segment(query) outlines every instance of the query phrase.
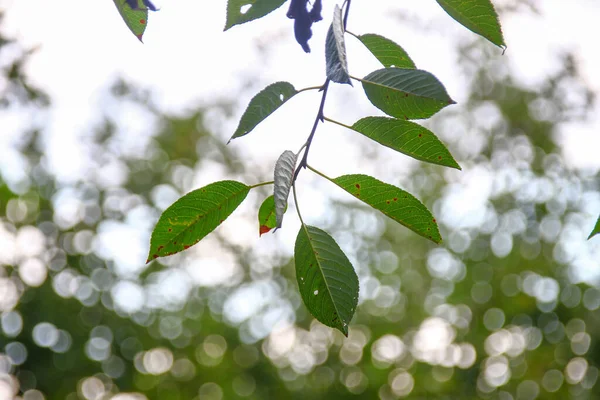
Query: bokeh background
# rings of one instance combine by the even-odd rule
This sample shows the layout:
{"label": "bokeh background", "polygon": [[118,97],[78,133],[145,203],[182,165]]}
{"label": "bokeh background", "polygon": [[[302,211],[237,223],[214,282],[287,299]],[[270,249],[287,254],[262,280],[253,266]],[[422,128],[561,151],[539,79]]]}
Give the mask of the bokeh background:
{"label": "bokeh background", "polygon": [[[292,251],[299,224],[292,206],[280,231],[258,237],[257,208],[269,191],[261,187],[215,232],[187,252],[145,265],[150,232],[161,211],[184,193],[219,179],[237,179],[250,184],[271,179],[274,162],[284,149],[297,150],[305,140],[318,107],[318,93],[305,93],[294,98],[250,135],[226,144],[251,96],[271,82],[287,79],[298,88],[323,83],[325,22],[314,25],[313,52],[306,56],[295,42],[284,6],[264,19],[223,32],[226,2],[164,1],[151,17],[143,46],[129,33],[111,1],[0,0],[0,399],[175,400],[200,399],[499,399],[600,399],[600,238],[586,240],[600,211],[600,109],[596,98],[600,90],[599,3],[595,0],[496,0],[508,46],[506,53],[460,27],[433,2],[353,1],[348,27],[353,33],[381,33],[404,46],[418,66],[437,75],[458,102],[425,123],[445,142],[463,168],[462,172],[418,163],[330,124],[319,127],[309,162],[329,175],[364,172],[412,192],[433,210],[446,241],[438,247],[349,198],[329,183],[302,171],[297,185],[305,220],[330,232],[349,256],[360,279],[360,302],[347,338],[313,320],[303,306],[295,282]],[[328,99],[326,115],[349,124],[363,116],[378,114],[358,88],[334,86]],[[377,62],[351,37],[347,38],[351,73],[359,76],[377,68]],[[324,15],[331,15],[334,3],[326,0]]]}

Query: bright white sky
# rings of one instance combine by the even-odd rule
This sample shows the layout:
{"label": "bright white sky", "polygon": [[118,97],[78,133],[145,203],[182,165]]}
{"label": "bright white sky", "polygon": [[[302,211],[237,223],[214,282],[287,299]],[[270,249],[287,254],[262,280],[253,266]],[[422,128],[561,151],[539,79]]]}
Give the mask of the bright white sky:
{"label": "bright white sky", "polygon": [[[120,18],[112,1],[98,0],[87,2],[84,9],[78,0],[49,1],[45,0],[0,0],[7,10],[5,30],[29,46],[40,46],[29,67],[32,78],[50,92],[56,105],[52,129],[53,165],[66,180],[79,169],[73,167],[75,149],[73,139],[85,132],[85,127],[101,99],[98,90],[117,75],[123,75],[155,90],[162,106],[174,112],[195,103],[210,103],[214,97],[234,98],[248,79],[261,79],[254,87],[242,92],[239,113],[256,90],[276,80],[288,80],[298,88],[318,84],[323,80],[324,55],[320,47],[327,29],[326,21],[316,24],[312,41],[313,53],[306,56],[294,41],[291,21],[285,17],[285,6],[263,19],[222,32],[225,19],[225,1],[202,2],[190,0],[156,2],[162,10],[151,14],[143,45],[130,34]],[[516,76],[533,87],[557,67],[557,56],[563,48],[577,49],[582,67],[590,85],[600,90],[600,53],[596,50],[599,33],[600,2],[594,0],[538,0],[545,17],[537,19],[529,15],[515,16],[502,22],[508,48],[506,55]],[[433,72],[444,83],[452,97],[460,103],[465,94],[465,82],[453,67],[456,57],[452,45],[455,41],[472,35],[449,18],[433,0],[412,1],[380,0],[374,9],[372,1],[357,1],[353,4],[348,29],[356,33],[376,32],[391,38],[404,46],[420,68]],[[600,147],[600,119],[591,124],[575,124],[565,133],[565,151],[574,165],[600,168],[600,158],[595,150]],[[286,146],[295,149],[300,146],[290,146],[290,135],[271,134],[271,128],[278,130],[298,114],[297,109],[305,104],[309,118],[302,114],[299,127],[307,126],[302,121],[311,120],[315,101],[313,96],[307,95],[294,106],[274,117],[254,135],[271,141],[272,157],[276,157]],[[354,40],[348,39],[352,75],[366,74],[378,66],[375,62]],[[372,107],[360,96],[346,88],[336,88],[340,92],[355,97],[359,113],[372,113]],[[429,34],[417,31],[412,24],[400,21],[399,16],[430,28]],[[219,126],[226,138],[234,127],[236,121],[229,121]],[[325,0],[324,16],[330,15],[335,2]],[[307,133],[303,130],[296,135],[299,145]],[[245,140],[244,148],[261,140]],[[257,149],[265,149],[261,144],[255,143]],[[71,157],[62,157],[66,151]]]}
{"label": "bright white sky", "polygon": [[[112,1],[49,0],[0,0],[1,7],[6,9],[4,28],[7,34],[20,39],[25,45],[39,47],[27,69],[31,77],[51,94],[54,104],[48,142],[51,147],[51,166],[63,180],[77,179],[86,161],[78,146],[78,138],[89,130],[89,121],[103,100],[101,89],[117,76],[122,75],[155,91],[160,106],[176,113],[199,104],[209,104],[216,98],[239,98],[238,118],[254,93],[273,81],[288,80],[298,88],[321,84],[324,76],[324,53],[322,44],[328,27],[326,22],[314,24],[311,55],[304,54],[294,39],[292,22],[285,17],[285,6],[263,19],[224,31],[226,1],[183,0],[155,2],[162,9],[150,15],[143,45],[126,28]],[[600,3],[596,0],[538,0],[542,19],[529,14],[513,15],[501,21],[508,47],[505,55],[515,77],[533,88],[557,67],[558,54],[564,49],[575,49],[588,84],[600,93],[600,57],[597,41],[600,36]],[[454,43],[473,35],[449,18],[433,0],[407,1],[390,0],[368,1],[354,0],[347,29],[355,33],[378,33],[396,41],[405,48],[419,67],[435,74],[444,84],[459,106],[466,95],[466,79],[457,72]],[[306,138],[316,111],[318,93],[306,93],[291,101],[252,133],[253,137],[235,140],[231,145],[244,150],[248,157],[273,163],[284,149],[297,150]],[[327,134],[321,131],[311,152],[311,160],[330,176],[357,170],[349,167],[353,165],[365,173],[371,172],[371,163],[356,161],[359,151],[349,143],[347,133],[335,127],[328,127]],[[563,129],[564,151],[573,167],[600,169],[600,116],[588,123],[574,124]],[[331,92],[327,109],[330,116],[347,123],[376,111],[354,88],[336,86]],[[350,37],[347,42],[351,74],[359,77],[379,67],[373,58]],[[19,130],[18,122],[1,119],[0,149],[12,141]],[[214,121],[216,130],[225,141],[234,130],[237,121]],[[325,22],[337,2],[324,0]],[[293,244],[294,228],[282,231],[285,242]],[[391,175],[402,170],[403,162],[398,160],[390,171]],[[199,185],[214,181],[214,176],[200,177]],[[257,82],[249,88],[242,86],[250,80]],[[415,26],[428,26],[428,31],[416,30]],[[336,158],[331,157],[331,148],[336,148]]]}

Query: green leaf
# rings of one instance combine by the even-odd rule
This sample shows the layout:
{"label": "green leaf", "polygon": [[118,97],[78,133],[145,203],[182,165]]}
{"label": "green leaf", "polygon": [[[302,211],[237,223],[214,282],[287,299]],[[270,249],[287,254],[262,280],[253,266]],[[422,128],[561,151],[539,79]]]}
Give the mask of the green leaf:
{"label": "green leaf", "polygon": [[370,176],[356,174],[354,175],[346,175],[333,179],[333,182],[343,189],[357,198],[420,235],[439,244],[442,240],[436,221],[429,210],[417,199],[409,193],[392,185],[382,182]]}
{"label": "green leaf", "polygon": [[254,128],[291,98],[299,92],[289,82],[277,82],[268,86],[256,95],[250,102],[246,110],[242,116],[239,124],[235,132],[229,141],[247,134],[251,132]]}
{"label": "green leaf", "polygon": [[291,151],[285,150],[281,155],[277,161],[274,170],[274,195],[276,214],[276,227],[281,228],[284,213],[287,208],[289,194],[293,181],[295,167],[297,155]]}
{"label": "green leaf", "polygon": [[357,37],[378,60],[387,68],[392,67],[408,69],[415,69],[416,67],[412,60],[403,48],[391,40],[379,35],[373,34],[364,34]]}
{"label": "green leaf", "polygon": [[274,196],[272,195],[264,200],[259,209],[258,217],[259,227],[259,236],[270,231],[271,230],[276,227],[276,217]]}
{"label": "green leaf", "polygon": [[600,234],[600,215],[599,217],[596,224],[594,228],[590,234],[588,238],[588,240],[595,236],[595,235]]}
{"label": "green leaf", "polygon": [[334,12],[333,21],[329,29],[326,40],[326,75],[331,81],[344,84],[350,84],[352,87],[348,71],[347,57],[345,45],[342,11],[338,5],[335,5]]}
{"label": "green leaf", "polygon": [[344,335],[348,337],[348,326],[356,309],[358,301],[359,285],[358,278],[351,263],[332,237],[321,229],[312,226],[302,225],[296,240],[294,252],[297,282],[304,303],[312,315],[320,322],[330,327],[340,330]]}
{"label": "green leaf", "polygon": [[156,258],[170,255],[180,252],[194,245],[217,227],[238,207],[248,194],[250,187],[235,181],[222,181],[213,183],[184,195],[163,212],[152,233],[148,262]]}
{"label": "green leaf", "polygon": [[505,48],[506,47],[498,17],[491,0],[437,0],[438,3],[451,17],[471,31],[484,37],[497,46]]}
{"label": "green leaf", "polygon": [[383,117],[367,117],[356,122],[351,128],[356,131],[385,146],[405,154],[418,160],[458,169],[461,169],[448,150],[440,140],[436,137],[434,133],[422,126],[413,122]]}
{"label": "green leaf", "polygon": [[403,119],[422,119],[430,117],[448,105],[456,103],[449,96],[444,87],[435,76],[426,71],[415,69],[384,68],[373,72],[366,76],[362,81],[363,88],[371,103],[390,116]]}
{"label": "green leaf", "polygon": [[125,0],[113,0],[119,12],[125,23],[132,33],[141,41],[147,25],[148,17],[148,8],[139,1],[139,8],[135,10],[128,5]]}
{"label": "green leaf", "polygon": [[257,19],[261,18],[278,8],[286,2],[286,0],[228,0],[227,7],[227,13],[225,29],[226,31],[235,25],[242,24]]}

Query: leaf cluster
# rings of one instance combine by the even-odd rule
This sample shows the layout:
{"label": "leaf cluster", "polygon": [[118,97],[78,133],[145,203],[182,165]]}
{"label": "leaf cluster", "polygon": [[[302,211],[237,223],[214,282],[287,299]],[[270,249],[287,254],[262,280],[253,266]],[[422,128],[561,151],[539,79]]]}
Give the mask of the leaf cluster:
{"label": "leaf cluster", "polygon": [[[305,144],[297,151],[286,150],[274,165],[274,180],[249,186],[235,181],[220,181],[188,193],[171,205],[161,216],[152,234],[148,261],[180,252],[194,245],[224,222],[244,200],[251,189],[270,184],[274,185],[273,195],[266,198],[258,211],[259,235],[281,227],[288,205],[288,198],[292,190],[301,224],[294,250],[297,283],[303,302],[314,317],[324,324],[348,334],[348,327],[358,303],[359,283],[353,266],[333,238],[326,231],[304,223],[295,190],[295,181],[300,171],[306,168],[393,220],[434,243],[442,241],[436,220],[426,206],[411,194],[395,186],[366,175],[352,174],[331,178],[307,163],[307,157],[319,123],[337,124],[398,152],[421,161],[451,168],[460,169],[448,148],[428,129],[413,121],[430,118],[444,108],[455,103],[439,80],[431,73],[418,68],[404,49],[394,41],[374,33],[356,34],[347,31],[347,20],[352,0],[346,0],[341,7],[336,4],[325,42],[326,64],[325,68],[326,82],[322,85],[298,90],[289,82],[272,83],[252,98],[230,140],[248,135],[263,121],[295,96],[305,91],[319,89],[322,93],[321,103],[312,129]],[[468,29],[502,48],[506,47],[497,14],[490,0],[437,0],[438,4],[454,19]],[[367,117],[348,125],[324,115],[324,107],[330,83],[353,85],[353,81],[359,83],[370,103],[388,116]],[[225,30],[263,17],[282,6],[286,0],[228,0]],[[351,75],[346,47],[346,34],[361,42],[383,66],[361,78]],[[148,9],[155,10],[145,0],[114,0],[129,29],[141,40],[146,24]],[[306,12],[306,1],[292,0],[288,17],[295,19],[295,31],[298,42],[307,50],[310,31],[299,36],[298,23],[300,17],[298,11]],[[590,237],[600,232],[600,220]]]}

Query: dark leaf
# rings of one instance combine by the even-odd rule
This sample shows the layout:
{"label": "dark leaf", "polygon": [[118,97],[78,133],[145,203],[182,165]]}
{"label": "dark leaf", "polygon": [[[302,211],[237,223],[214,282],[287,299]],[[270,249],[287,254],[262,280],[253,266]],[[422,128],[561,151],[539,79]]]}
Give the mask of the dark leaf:
{"label": "dark leaf", "polygon": [[278,8],[285,3],[286,0],[228,0],[227,7],[227,13],[225,29],[226,31],[235,25],[242,24],[257,19],[261,18]]}
{"label": "dark leaf", "polygon": [[294,252],[296,271],[296,276],[303,302],[310,312],[317,320],[326,325],[340,330],[344,335],[348,337],[348,326],[356,309],[358,301],[359,287],[358,278],[351,263],[332,237],[324,231],[312,226],[302,225],[296,240]]}
{"label": "dark leaf", "polygon": [[336,5],[334,11],[333,21],[329,29],[326,40],[326,75],[331,81],[339,83],[344,83],[352,85],[349,75],[346,52],[344,34],[344,30],[342,14],[342,10]]}
{"label": "dark leaf", "polygon": [[270,85],[253,97],[241,118],[237,128],[230,140],[243,136],[251,132],[254,128],[291,98],[298,93],[290,83],[286,82],[278,82]]}
{"label": "dark leaf", "polygon": [[372,104],[391,116],[402,119],[422,119],[430,117],[448,105],[456,103],[449,96],[444,87],[435,76],[426,71],[414,69],[385,68],[373,72],[366,76],[362,82],[364,90]]}

